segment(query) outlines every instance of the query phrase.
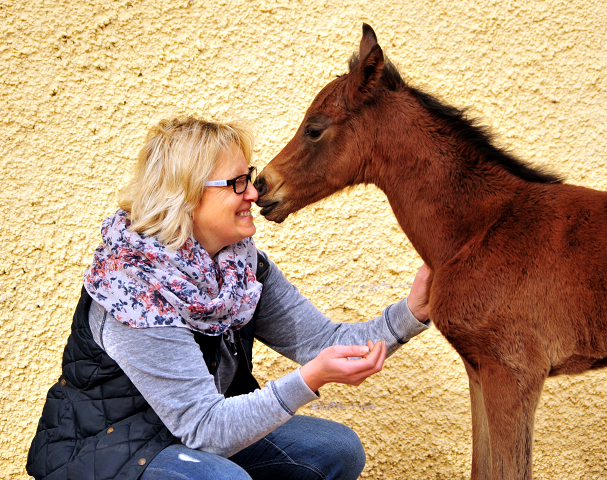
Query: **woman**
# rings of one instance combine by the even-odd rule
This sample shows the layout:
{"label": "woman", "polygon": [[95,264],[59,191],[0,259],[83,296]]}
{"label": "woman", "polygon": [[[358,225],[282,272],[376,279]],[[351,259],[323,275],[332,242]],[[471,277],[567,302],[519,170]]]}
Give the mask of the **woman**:
{"label": "woman", "polygon": [[[356,324],[334,324],[307,301],[253,242],[255,227],[250,208],[257,199],[251,166],[252,139],[248,132],[235,124],[212,123],[190,118],[164,121],[152,129],[143,148],[131,183],[121,193],[119,212],[102,223],[103,244],[95,251],[94,261],[85,274],[84,285],[64,354],[62,376],[50,390],[29,454],[27,471],[37,479],[214,479],[356,479],[366,460],[357,434],[339,423],[294,414],[300,407],[319,398],[318,389],[329,382],[357,385],[382,368],[385,356],[428,327],[427,299],[429,286],[427,269],[418,272],[410,297],[387,308],[379,318]],[[303,366],[260,389],[250,371],[253,337]]]}

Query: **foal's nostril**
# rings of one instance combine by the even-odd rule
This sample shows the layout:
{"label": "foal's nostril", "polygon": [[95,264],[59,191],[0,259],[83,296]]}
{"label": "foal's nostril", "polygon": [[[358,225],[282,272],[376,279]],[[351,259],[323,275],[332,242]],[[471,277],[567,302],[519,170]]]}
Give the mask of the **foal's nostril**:
{"label": "foal's nostril", "polygon": [[266,192],[267,194],[267,183],[264,178],[260,176],[261,177],[257,177],[254,183],[254,186],[258,192],[259,197],[262,197]]}

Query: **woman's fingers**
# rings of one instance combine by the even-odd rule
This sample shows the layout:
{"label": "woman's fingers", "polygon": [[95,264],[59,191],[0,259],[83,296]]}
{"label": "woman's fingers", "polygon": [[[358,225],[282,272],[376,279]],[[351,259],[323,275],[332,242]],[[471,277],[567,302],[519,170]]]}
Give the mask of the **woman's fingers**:
{"label": "woman's fingers", "polygon": [[[366,368],[361,369],[351,376],[351,384],[357,386],[364,382],[368,377],[381,371],[386,357],[386,347],[385,342],[377,342],[374,349],[369,355],[368,358],[372,363]],[[359,365],[363,367],[363,364]]]}
{"label": "woman's fingers", "polygon": [[[386,341],[375,342],[369,341],[366,346],[360,345],[349,346],[339,345],[326,348],[315,358],[300,368],[300,372],[304,380],[314,392],[323,385],[330,382],[354,385],[359,385],[369,376],[378,372],[382,369],[386,356]],[[353,357],[357,359],[349,360]]]}
{"label": "woman's fingers", "polygon": [[334,358],[342,358],[346,359],[349,357],[363,357],[369,354],[369,348],[363,345],[336,345],[332,347],[328,347],[328,349],[331,353],[329,354]]}
{"label": "woman's fingers", "polygon": [[429,318],[429,307],[428,305],[433,275],[428,266],[424,263],[415,276],[407,302],[412,313],[418,320],[424,322]]}
{"label": "woman's fingers", "polygon": [[376,364],[381,355],[383,350],[385,353],[385,341],[378,342],[374,344],[370,341],[367,342],[371,344],[369,354],[366,355],[366,359],[370,361],[374,364]]}
{"label": "woman's fingers", "polygon": [[370,352],[359,360],[349,361],[345,366],[348,370],[349,374],[357,379],[362,377],[363,380],[369,376],[380,371],[385,360],[386,354],[386,344],[385,340],[374,344],[371,341]]}
{"label": "woman's fingers", "polygon": [[373,362],[373,364],[370,369],[372,372],[368,375],[379,372],[382,368],[385,361],[387,348],[386,347],[386,341],[376,342],[373,349],[367,358]]}
{"label": "woman's fingers", "polygon": [[380,371],[383,367],[384,362],[385,362],[387,351],[386,343],[387,342],[384,341],[380,342],[381,349],[378,355],[378,357],[376,365],[377,371]]}

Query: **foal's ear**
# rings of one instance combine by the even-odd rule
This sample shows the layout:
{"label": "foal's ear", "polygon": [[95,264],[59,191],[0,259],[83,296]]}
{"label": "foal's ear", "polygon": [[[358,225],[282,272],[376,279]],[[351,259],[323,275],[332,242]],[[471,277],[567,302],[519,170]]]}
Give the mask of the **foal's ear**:
{"label": "foal's ear", "polygon": [[[355,108],[361,105],[372,97],[381,77],[384,64],[384,56],[381,48],[376,42],[365,57],[361,57],[360,62],[349,72],[344,96],[346,103],[349,108]],[[363,44],[361,41],[361,49]]]}
{"label": "foal's ear", "polygon": [[364,59],[370,52],[373,46],[378,44],[377,37],[372,27],[365,23],[363,23],[363,33],[360,44],[359,49],[359,55],[360,59]]}

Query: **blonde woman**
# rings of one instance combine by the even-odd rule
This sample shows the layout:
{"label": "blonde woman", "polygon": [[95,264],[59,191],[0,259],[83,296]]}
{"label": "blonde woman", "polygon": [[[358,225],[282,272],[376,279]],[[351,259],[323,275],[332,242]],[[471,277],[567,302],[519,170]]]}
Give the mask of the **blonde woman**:
{"label": "blonde woman", "polygon": [[[51,387],[28,458],[27,471],[37,479],[101,480],[114,478],[152,480],[326,479],[355,480],[363,469],[366,456],[356,433],[339,423],[294,414],[300,407],[319,398],[318,389],[329,382],[357,385],[382,368],[385,357],[429,326],[427,308],[428,270],[420,269],[409,297],[385,309],[379,318],[356,324],[338,324],[330,321],[305,299],[263,252],[257,250],[252,238],[255,228],[251,207],[258,197],[253,184],[255,169],[251,167],[252,136],[237,124],[208,122],[190,117],[163,121],[149,132],[131,182],[121,194],[120,210],[102,223],[102,243],[84,277],[84,284],[63,358],[62,377]],[[303,366],[260,389],[250,370],[254,337]]]}

